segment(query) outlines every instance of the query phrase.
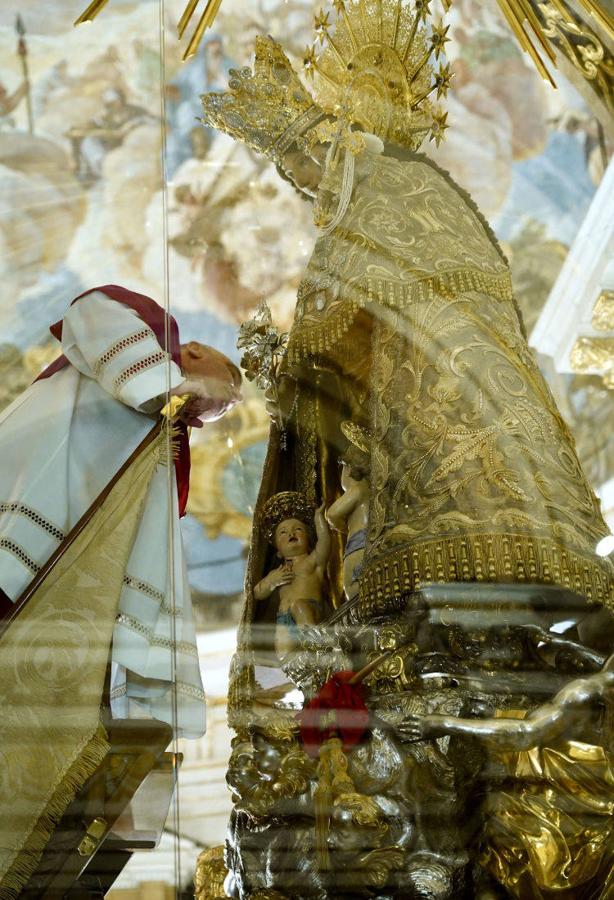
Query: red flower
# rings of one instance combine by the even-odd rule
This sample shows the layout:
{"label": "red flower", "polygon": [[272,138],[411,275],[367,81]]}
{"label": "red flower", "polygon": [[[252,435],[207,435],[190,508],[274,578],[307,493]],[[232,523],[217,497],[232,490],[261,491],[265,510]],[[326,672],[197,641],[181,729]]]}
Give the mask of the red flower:
{"label": "red flower", "polygon": [[348,750],[360,742],[368,727],[369,715],[364,699],[365,688],[362,683],[350,684],[355,673],[351,671],[341,671],[334,674],[323,686],[316,697],[307,703],[297,717],[300,723],[300,731],[305,750],[313,757],[317,757],[320,745],[333,736],[338,736],[342,741],[344,750]]}

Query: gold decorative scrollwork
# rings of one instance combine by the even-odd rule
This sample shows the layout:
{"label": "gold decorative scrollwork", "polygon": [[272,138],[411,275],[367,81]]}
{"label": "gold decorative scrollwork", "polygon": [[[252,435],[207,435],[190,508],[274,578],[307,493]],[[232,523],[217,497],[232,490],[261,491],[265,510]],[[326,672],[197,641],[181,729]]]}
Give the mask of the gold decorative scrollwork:
{"label": "gold decorative scrollwork", "polygon": [[405,658],[409,655],[415,654],[417,650],[416,644],[408,643],[403,633],[403,629],[397,624],[381,626],[377,635],[377,643],[378,649],[368,655],[367,662],[369,663],[381,656],[382,651],[389,651],[390,655],[364,680],[377,693],[384,693],[394,690],[405,690],[411,683],[406,673]]}
{"label": "gold decorative scrollwork", "polygon": [[266,818],[280,801],[297,796],[305,792],[315,774],[315,763],[305,752],[295,738],[278,737],[258,730],[251,737],[241,733],[235,738],[228,768],[227,781],[233,792],[235,802],[239,802],[243,810],[255,819]]}
{"label": "gold decorative scrollwork", "polygon": [[195,881],[195,900],[226,900],[227,895],[224,889],[224,882],[228,871],[224,861],[224,846],[220,845],[207,849],[200,853],[196,864]]}
{"label": "gold decorative scrollwork", "polygon": [[570,364],[573,371],[580,373],[584,373],[597,370],[602,374],[603,381],[606,387],[614,390],[614,337],[593,337],[583,336],[576,340],[570,356]]}
{"label": "gold decorative scrollwork", "polygon": [[594,82],[595,89],[609,110],[614,113],[614,59],[597,35],[580,19],[558,2],[548,1],[537,4],[545,23],[543,32],[565,56],[582,75],[586,80]]}
{"label": "gold decorative scrollwork", "polygon": [[592,325],[595,330],[600,331],[614,331],[614,289],[605,289],[601,291],[593,309],[592,320]]}

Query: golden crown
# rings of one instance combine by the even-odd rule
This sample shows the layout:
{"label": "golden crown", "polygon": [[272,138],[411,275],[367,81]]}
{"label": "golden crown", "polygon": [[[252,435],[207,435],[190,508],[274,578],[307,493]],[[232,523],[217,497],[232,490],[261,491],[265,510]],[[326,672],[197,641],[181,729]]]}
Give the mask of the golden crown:
{"label": "golden crown", "polygon": [[[448,27],[440,23],[426,27],[430,0],[414,0],[413,13],[405,0],[332,0],[337,17],[333,25],[330,14],[321,10],[315,17],[316,42],[305,51],[304,68],[314,80],[316,102],[327,112],[338,116],[340,110],[346,110],[351,122],[384,140],[415,150],[427,135],[439,145],[447,126],[447,113],[433,106],[429,98],[435,91],[438,98],[447,95],[451,77],[449,65],[440,60],[438,71],[434,73],[432,59],[439,60],[447,40]],[[316,48],[318,41],[323,48],[318,56]]]}
{"label": "golden crown", "polygon": [[343,420],[340,426],[342,433],[349,443],[357,448],[362,452],[368,455],[370,453],[372,434],[368,429],[360,425],[349,420]]}
{"label": "golden crown", "polygon": [[302,84],[280,45],[270,37],[257,36],[256,41],[254,71],[247,67],[229,72],[228,92],[206,94],[201,97],[205,122],[241,141],[279,164],[288,149],[325,116]]}
{"label": "golden crown", "polygon": [[291,518],[295,518],[305,523],[311,532],[313,531],[315,509],[304,494],[296,491],[286,491],[275,494],[266,501],[260,516],[260,522],[268,541],[273,542],[277,526],[283,521]]}

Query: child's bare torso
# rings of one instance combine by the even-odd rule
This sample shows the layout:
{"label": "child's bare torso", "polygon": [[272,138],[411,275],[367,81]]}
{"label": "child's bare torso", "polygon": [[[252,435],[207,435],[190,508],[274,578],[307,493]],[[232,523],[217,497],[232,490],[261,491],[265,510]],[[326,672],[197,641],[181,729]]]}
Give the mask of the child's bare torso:
{"label": "child's bare torso", "polygon": [[368,522],[368,494],[366,491],[364,496],[349,515],[347,520],[348,532],[348,537],[359,531],[366,529]]}
{"label": "child's bare torso", "polygon": [[292,582],[281,587],[279,592],[280,600],[280,611],[287,611],[295,600],[322,600],[322,578],[315,559],[310,555],[285,560],[284,566],[288,566],[294,574],[294,578]]}

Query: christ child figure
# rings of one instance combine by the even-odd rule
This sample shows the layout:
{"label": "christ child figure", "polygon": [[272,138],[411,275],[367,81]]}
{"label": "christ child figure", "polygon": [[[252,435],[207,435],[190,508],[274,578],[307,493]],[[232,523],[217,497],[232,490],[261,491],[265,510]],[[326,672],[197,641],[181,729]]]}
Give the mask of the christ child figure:
{"label": "christ child figure", "polygon": [[275,646],[277,654],[281,659],[300,642],[300,627],[318,624],[322,620],[324,603],[323,584],[327,565],[331,550],[330,532],[325,518],[323,505],[314,511],[304,495],[293,491],[286,491],[275,495],[268,500],[263,510],[262,521],[269,540],[274,546],[282,564],[272,570],[253,588],[256,600],[268,599],[275,590],[279,589],[279,605],[276,617]]}
{"label": "christ child figure", "polygon": [[366,429],[352,422],[346,421],[341,424],[342,431],[349,443],[342,459],[341,484],[344,493],[328,508],[326,515],[328,522],[333,529],[347,534],[344,552],[344,566],[343,570],[344,592],[348,601],[358,594],[358,580],[362,567],[367,532],[369,501],[369,434]]}

